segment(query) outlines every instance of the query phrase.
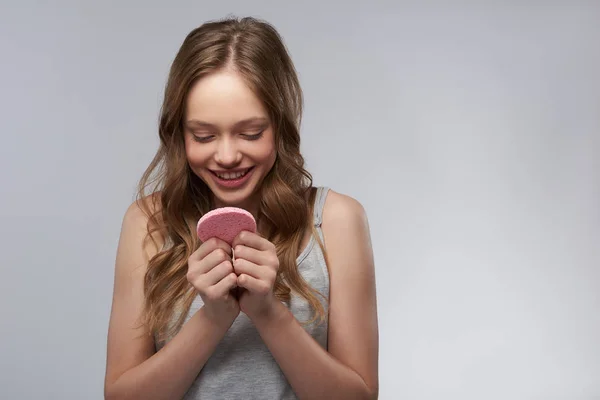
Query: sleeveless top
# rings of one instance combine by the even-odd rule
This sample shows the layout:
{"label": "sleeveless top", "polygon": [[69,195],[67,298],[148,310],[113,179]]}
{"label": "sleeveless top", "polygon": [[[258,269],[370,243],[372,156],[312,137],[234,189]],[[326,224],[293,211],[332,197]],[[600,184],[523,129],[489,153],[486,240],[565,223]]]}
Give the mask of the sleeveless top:
{"label": "sleeveless top", "polygon": [[[244,313],[240,313],[198,375],[184,397],[188,400],[207,399],[258,399],[262,400],[277,399],[297,399],[289,383],[251,321]],[[320,292],[327,300],[326,304],[319,295],[318,298],[324,306],[325,314],[324,322],[319,324],[303,325],[304,329],[327,351],[329,276],[323,253],[313,234],[308,243],[296,260],[299,273],[310,286]],[[290,301],[287,305],[294,317],[300,322],[308,322],[314,314],[308,302],[298,295],[292,292]],[[318,187],[315,199],[313,222],[323,244],[324,242],[321,227],[323,206],[329,189],[325,187]],[[198,295],[193,302],[186,318],[186,323],[203,304],[202,298]],[[157,351],[161,349],[166,343],[155,342]]]}

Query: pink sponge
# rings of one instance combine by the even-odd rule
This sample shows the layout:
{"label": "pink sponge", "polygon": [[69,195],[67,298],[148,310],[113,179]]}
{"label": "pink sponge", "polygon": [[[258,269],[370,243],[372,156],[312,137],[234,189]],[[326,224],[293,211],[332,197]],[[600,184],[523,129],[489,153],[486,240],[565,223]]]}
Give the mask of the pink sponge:
{"label": "pink sponge", "polygon": [[251,213],[243,209],[235,207],[223,207],[210,211],[199,219],[197,226],[197,234],[201,241],[204,242],[213,237],[217,237],[231,245],[234,239],[241,231],[245,230],[255,232],[257,228],[255,220]]}

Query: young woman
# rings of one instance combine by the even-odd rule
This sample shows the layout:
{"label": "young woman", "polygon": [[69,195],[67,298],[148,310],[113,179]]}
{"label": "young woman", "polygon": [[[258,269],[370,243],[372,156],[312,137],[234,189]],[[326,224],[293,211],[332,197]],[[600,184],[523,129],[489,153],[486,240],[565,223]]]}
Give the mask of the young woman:
{"label": "young woman", "polygon": [[[184,41],[171,67],[159,123],[160,148],[140,183],[139,197],[125,213],[116,259],[114,293],[109,329],[105,391],[106,399],[372,399],[378,397],[378,337],[374,265],[367,219],[358,201],[323,187],[314,188],[300,152],[299,130],[302,108],[302,93],[294,67],[278,32],[268,23],[251,18],[209,22],[192,31]],[[252,213],[257,221],[258,233],[241,232],[231,246],[215,238],[201,244],[194,231],[199,218],[211,209],[225,206],[241,207]]]}

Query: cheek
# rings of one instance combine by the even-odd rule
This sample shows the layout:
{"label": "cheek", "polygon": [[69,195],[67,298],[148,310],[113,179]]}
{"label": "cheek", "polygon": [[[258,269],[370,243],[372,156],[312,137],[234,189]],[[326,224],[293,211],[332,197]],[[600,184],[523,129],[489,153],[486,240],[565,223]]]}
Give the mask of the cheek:
{"label": "cheek", "polygon": [[266,140],[261,144],[260,157],[263,163],[268,164],[269,168],[274,164],[276,157],[277,153],[274,139],[271,133],[268,137],[265,137]]}
{"label": "cheek", "polygon": [[275,148],[268,147],[264,147],[260,149],[260,151],[256,153],[256,157],[263,163],[268,164],[275,160],[276,153],[274,149]]}
{"label": "cheek", "polygon": [[191,167],[199,167],[206,163],[209,156],[206,151],[206,149],[201,146],[199,146],[192,140],[190,141],[186,141],[185,151],[187,160]]}
{"label": "cheek", "polygon": [[270,153],[267,161],[269,169],[271,169],[273,166],[276,160],[277,154],[276,150],[273,148],[271,153]]}

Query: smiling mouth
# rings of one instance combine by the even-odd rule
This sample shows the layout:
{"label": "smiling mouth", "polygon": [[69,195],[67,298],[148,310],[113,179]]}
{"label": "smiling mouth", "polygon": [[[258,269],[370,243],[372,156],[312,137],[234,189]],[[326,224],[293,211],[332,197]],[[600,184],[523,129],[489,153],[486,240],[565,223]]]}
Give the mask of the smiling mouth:
{"label": "smiling mouth", "polygon": [[227,172],[215,171],[209,170],[212,174],[220,179],[225,180],[230,180],[232,181],[240,179],[247,175],[254,167],[250,167],[243,170],[241,170],[234,172]]}

